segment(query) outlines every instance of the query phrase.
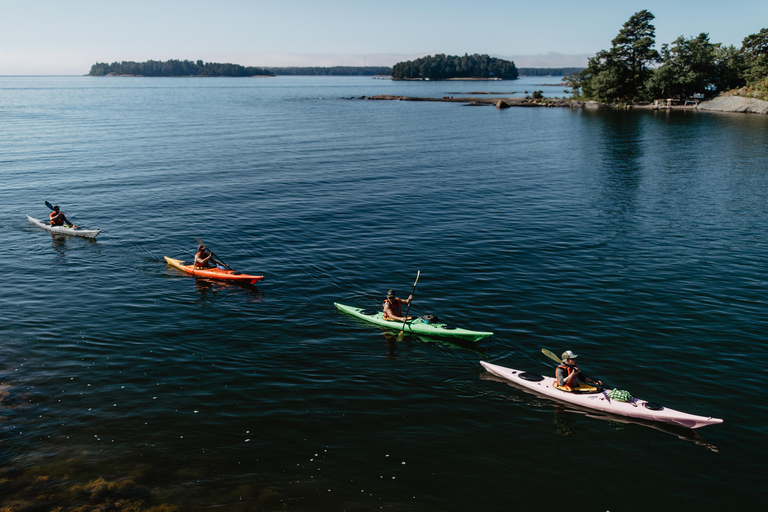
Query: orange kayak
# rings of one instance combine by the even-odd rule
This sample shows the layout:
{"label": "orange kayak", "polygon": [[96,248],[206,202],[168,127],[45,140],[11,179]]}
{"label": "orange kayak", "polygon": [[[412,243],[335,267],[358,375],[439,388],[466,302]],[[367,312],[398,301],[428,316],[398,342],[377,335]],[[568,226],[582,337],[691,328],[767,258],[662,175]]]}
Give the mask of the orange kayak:
{"label": "orange kayak", "polygon": [[251,285],[264,278],[264,276],[259,276],[244,274],[239,272],[217,268],[196,269],[192,264],[187,265],[181,260],[165,257],[166,262],[174,267],[179,269],[196,277],[228,281]]}

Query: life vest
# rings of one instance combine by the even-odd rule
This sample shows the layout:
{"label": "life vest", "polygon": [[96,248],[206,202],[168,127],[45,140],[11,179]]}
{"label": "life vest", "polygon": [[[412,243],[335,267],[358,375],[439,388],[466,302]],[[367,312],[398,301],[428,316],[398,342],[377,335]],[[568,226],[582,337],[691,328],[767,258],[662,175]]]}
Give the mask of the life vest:
{"label": "life vest", "polygon": [[[54,211],[49,214],[50,224],[52,226],[64,225],[64,219],[65,218],[60,212],[56,212]],[[55,219],[53,218],[56,217]]]}
{"label": "life vest", "polygon": [[[394,302],[390,301],[389,299],[385,299],[383,303],[383,311],[387,303],[389,303],[391,311],[394,316],[401,317],[403,316],[401,311],[399,299]],[[385,320],[389,320],[392,318],[384,312],[383,316]]]}
{"label": "life vest", "polygon": [[204,251],[201,251],[197,253],[195,257],[194,267],[204,269],[202,268],[207,268],[207,265],[202,265],[198,264],[198,257],[204,260],[205,256],[201,256],[201,253]]}
{"label": "life vest", "polygon": [[[555,384],[559,389],[563,389],[567,391],[573,391],[579,387],[579,380],[578,375],[570,381],[570,384],[566,384],[562,386],[558,385],[560,384],[556,380]],[[567,372],[566,378],[576,371],[574,368],[564,364],[560,364],[557,368],[561,368],[566,370]]]}

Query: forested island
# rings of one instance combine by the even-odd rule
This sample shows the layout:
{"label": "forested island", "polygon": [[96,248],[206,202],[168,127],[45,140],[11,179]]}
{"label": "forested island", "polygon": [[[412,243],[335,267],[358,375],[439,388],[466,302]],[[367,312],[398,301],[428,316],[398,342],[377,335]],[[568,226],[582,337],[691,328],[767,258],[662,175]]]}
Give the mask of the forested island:
{"label": "forested island", "polygon": [[428,56],[411,61],[399,62],[392,68],[392,79],[397,80],[441,80],[461,78],[466,79],[490,79],[513,80],[518,78],[518,70],[513,62],[484,55],[477,54],[460,56],[448,56],[444,54],[437,54],[433,56]]}
{"label": "forested island", "polygon": [[97,62],[91,68],[88,76],[108,76],[123,75],[153,77],[188,77],[192,76],[203,77],[241,77],[264,76],[275,76],[268,69],[253,67],[245,67],[240,65],[227,63],[204,63],[201,59],[194,62],[186,60],[182,61],[178,60],[158,61],[150,60],[145,62],[135,62],[131,61],[115,62],[111,64]]}

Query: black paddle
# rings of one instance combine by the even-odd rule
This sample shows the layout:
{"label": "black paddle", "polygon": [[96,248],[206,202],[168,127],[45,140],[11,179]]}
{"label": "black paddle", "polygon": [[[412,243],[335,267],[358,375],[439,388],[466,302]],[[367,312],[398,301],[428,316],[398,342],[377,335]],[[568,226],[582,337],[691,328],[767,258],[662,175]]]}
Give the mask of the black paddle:
{"label": "black paddle", "polygon": [[[397,337],[397,341],[402,341],[404,336],[404,328],[408,318],[408,314],[410,307],[411,303],[409,301],[408,305],[401,330]],[[411,295],[412,297],[415,292],[415,289],[420,275],[420,271],[417,271],[417,277],[414,283]]]}
{"label": "black paddle", "polygon": [[[50,210],[55,211],[55,210],[53,205],[47,201],[45,201],[46,206],[50,209]],[[74,225],[70,223],[69,222],[69,226],[75,228],[77,228],[78,227]]]}
{"label": "black paddle", "polygon": [[[549,350],[545,349],[541,349],[542,353],[551,359],[559,363],[562,363],[563,361],[561,358],[557,357],[554,353]],[[596,383],[601,382],[589,376],[580,371],[579,371],[583,376],[595,382]],[[604,386],[603,384],[599,384],[600,386]]]}
{"label": "black paddle", "polygon": [[214,252],[205,246],[205,245],[200,239],[196,238],[196,239],[200,245],[202,245],[205,249],[209,251],[213,258],[216,260],[229,270],[233,270],[231,268],[217,256],[213,253]]}

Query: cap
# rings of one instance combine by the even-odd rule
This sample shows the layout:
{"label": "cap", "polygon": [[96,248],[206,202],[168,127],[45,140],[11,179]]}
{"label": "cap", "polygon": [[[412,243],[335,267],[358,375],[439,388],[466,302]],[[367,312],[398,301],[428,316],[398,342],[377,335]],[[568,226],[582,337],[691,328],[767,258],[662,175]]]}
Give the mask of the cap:
{"label": "cap", "polygon": [[201,244],[201,245],[198,246],[198,252],[200,252],[204,250],[205,248],[205,246]]}
{"label": "cap", "polygon": [[392,289],[391,289],[387,291],[387,297],[395,297],[396,295],[395,291]]}
{"label": "cap", "polygon": [[570,359],[574,359],[578,357],[578,355],[574,354],[572,351],[568,350],[564,352],[563,352],[561,356],[562,361],[563,360]]}

